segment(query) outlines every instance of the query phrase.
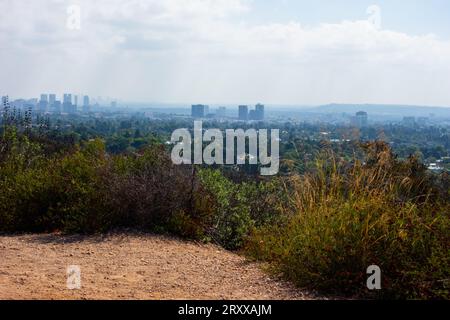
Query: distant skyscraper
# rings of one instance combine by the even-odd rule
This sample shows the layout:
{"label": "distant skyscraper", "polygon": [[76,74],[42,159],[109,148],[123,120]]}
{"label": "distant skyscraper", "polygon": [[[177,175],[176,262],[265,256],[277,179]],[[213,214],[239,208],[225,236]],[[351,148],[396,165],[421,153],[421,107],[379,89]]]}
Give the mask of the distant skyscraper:
{"label": "distant skyscraper", "polygon": [[248,115],[249,117],[248,110],[248,106],[246,105],[240,105],[239,108],[239,120],[244,120],[244,121],[248,120]]}
{"label": "distant skyscraper", "polygon": [[72,95],[70,94],[64,94],[63,97],[63,103],[70,103],[71,105],[72,101]]}
{"label": "distant skyscraper", "polygon": [[78,106],[78,95],[74,95],[74,105],[77,106]]}
{"label": "distant skyscraper", "polygon": [[56,100],[56,95],[54,94],[49,94],[49,104],[50,106],[54,104]]}
{"label": "distant skyscraper", "polygon": [[39,106],[38,111],[42,113],[45,113],[47,111],[48,105],[48,95],[46,94],[41,94],[40,96],[40,100],[38,106]]}
{"label": "distant skyscraper", "polygon": [[90,112],[90,103],[89,96],[85,95],[83,98],[83,112],[86,113]]}
{"label": "distant skyscraper", "polygon": [[256,119],[254,120],[264,120],[265,114],[264,108],[265,109],[264,105],[260,104],[257,104],[255,107],[255,115]]}
{"label": "distant skyscraper", "polygon": [[55,110],[56,95],[54,94],[49,94],[48,97],[48,110],[54,112]]}
{"label": "distant skyscraper", "polygon": [[209,110],[209,106],[199,104],[197,105],[192,105],[191,108],[191,116],[194,118],[203,118],[208,114]]}
{"label": "distant skyscraper", "polygon": [[63,104],[62,106],[63,112],[68,113],[75,113],[76,109],[76,108],[72,103],[72,95],[70,94],[64,94],[63,97]]}
{"label": "distant skyscraper", "polygon": [[356,113],[355,120],[355,124],[356,126],[361,128],[362,127],[366,127],[368,124],[368,116],[367,112],[361,111],[360,111]]}
{"label": "distant skyscraper", "polygon": [[117,106],[117,101],[112,101],[111,103],[111,107],[114,108],[118,107]]}

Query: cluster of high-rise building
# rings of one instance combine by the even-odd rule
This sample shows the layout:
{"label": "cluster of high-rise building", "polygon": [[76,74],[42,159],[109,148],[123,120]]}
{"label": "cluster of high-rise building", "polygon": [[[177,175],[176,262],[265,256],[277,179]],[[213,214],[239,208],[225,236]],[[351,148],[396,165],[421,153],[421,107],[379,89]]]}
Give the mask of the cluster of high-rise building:
{"label": "cluster of high-rise building", "polygon": [[[244,121],[259,121],[264,120],[265,115],[264,112],[264,105],[258,103],[253,110],[249,110],[249,107],[246,105],[242,105],[238,106],[238,119]],[[226,107],[219,107],[214,115],[209,112],[209,106],[200,104],[197,105],[191,105],[191,116],[194,118],[205,118],[209,117],[224,118],[226,117]]]}
{"label": "cluster of high-rise building", "polygon": [[[10,105],[18,109],[33,109],[33,111],[40,113],[52,113],[59,114],[63,113],[72,114],[76,113],[80,111],[84,113],[89,113],[91,110],[91,106],[89,96],[85,95],[82,102],[81,108],[79,108],[78,103],[78,96],[67,93],[64,93],[62,99],[63,100],[57,100],[57,96],[54,94],[41,94],[39,99],[19,99],[9,102]],[[2,103],[9,98],[6,96],[2,96]]]}
{"label": "cluster of high-rise building", "polygon": [[240,105],[239,107],[238,116],[239,120],[246,121],[252,121],[252,120],[256,121],[260,121],[264,120],[264,105],[260,104],[257,104],[253,110],[249,110],[249,109],[248,105]]}
{"label": "cluster of high-rise building", "polygon": [[81,109],[79,109],[78,102],[78,95],[73,95],[69,93],[64,93],[62,101],[56,100],[56,95],[52,94],[48,94],[48,99],[46,94],[41,94],[41,99],[39,103],[40,107],[40,112],[47,112],[62,113],[73,114],[79,111],[86,113],[90,112],[90,105],[89,96],[85,95],[83,98]]}

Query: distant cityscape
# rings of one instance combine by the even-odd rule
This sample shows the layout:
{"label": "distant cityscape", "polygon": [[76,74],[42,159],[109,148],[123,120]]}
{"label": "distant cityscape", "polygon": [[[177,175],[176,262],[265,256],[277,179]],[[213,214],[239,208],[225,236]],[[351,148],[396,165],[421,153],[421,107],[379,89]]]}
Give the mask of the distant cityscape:
{"label": "distant cityscape", "polygon": [[232,106],[219,105],[211,106],[204,104],[194,104],[189,107],[181,104],[175,105],[154,104],[129,104],[119,103],[116,99],[98,97],[92,100],[88,95],[81,95],[69,93],[63,93],[59,99],[56,94],[41,93],[39,98],[24,99],[20,98],[12,100],[6,95],[2,96],[2,106],[7,106],[19,112],[31,112],[35,114],[58,116],[76,115],[101,117],[128,114],[140,114],[148,118],[159,118],[164,119],[169,117],[203,119],[220,119],[252,122],[256,121],[283,122],[287,121],[292,123],[305,122],[315,123],[320,122],[335,124],[346,124],[360,128],[367,127],[372,124],[383,123],[395,123],[406,127],[439,126],[450,126],[450,108],[406,106],[370,105],[356,105],[334,104],[312,107],[285,107],[271,106],[269,112],[264,104],[258,103],[253,107],[245,104]]}
{"label": "distant cityscape", "polygon": [[[12,100],[6,95],[2,96],[2,103],[0,109],[0,118],[5,119],[6,110],[21,119],[31,115],[36,119],[58,119],[59,123],[64,123],[68,128],[72,127],[73,121],[95,119],[114,120],[135,119],[147,119],[147,121],[160,121],[173,120],[190,122],[194,119],[212,123],[221,122],[244,122],[249,126],[264,121],[266,125],[279,127],[300,128],[310,141],[328,139],[330,143],[339,144],[351,141],[347,138],[339,137],[340,128],[356,128],[367,139],[378,137],[378,133],[386,131],[393,135],[405,135],[405,139],[390,139],[389,144],[397,150],[405,150],[405,154],[420,151],[425,151],[424,162],[431,171],[440,171],[447,166],[450,159],[446,153],[440,151],[448,149],[447,133],[450,126],[450,108],[436,107],[382,105],[359,105],[333,104],[311,107],[266,106],[260,102],[253,106],[247,104],[221,105],[194,104],[190,106],[181,104],[176,105],[154,104],[125,104],[114,99],[98,97],[92,100],[88,95],[65,93],[58,99],[57,94],[42,94],[37,98],[26,99],[22,98]],[[422,134],[434,138],[421,140]]]}
{"label": "distant cityscape", "polygon": [[[25,99],[21,98],[10,101],[8,96],[2,96],[2,105],[9,104],[10,107],[19,110],[31,110],[34,112],[42,114],[65,114],[88,113],[92,112],[92,107],[100,107],[99,103],[92,104],[89,95],[74,95],[70,93],[64,93],[59,101],[56,94],[41,94],[39,99],[37,98]],[[118,106],[116,101],[111,101],[110,106],[114,108]]]}
{"label": "distant cityscape", "polygon": [[[92,104],[89,95],[75,95],[68,93],[62,94],[62,99],[58,100],[56,94],[41,94],[39,99],[35,98],[29,99],[17,99],[9,102],[9,96],[2,96],[2,105],[6,107],[7,103],[11,107],[19,111],[26,111],[30,110],[35,113],[53,115],[62,115],[89,114],[95,111],[99,111],[100,107],[105,107],[96,102]],[[230,118],[227,113],[228,109],[224,106],[220,106],[213,110],[208,105],[200,104],[191,105],[191,117],[195,119],[223,119]],[[266,120],[265,113],[265,107],[262,103],[257,103],[252,110],[248,105],[238,105],[236,109],[238,117],[234,120],[243,121],[262,121]],[[368,124],[368,113],[364,111],[360,111],[350,118],[350,123],[355,126],[360,127],[366,127]],[[114,100],[109,103],[110,111],[118,108],[118,102]],[[412,125],[415,121],[415,117],[406,117],[404,122]],[[82,98],[82,102],[79,104],[79,98]]]}
{"label": "distant cityscape", "polygon": [[[22,98],[10,101],[9,96],[2,96],[2,106],[8,106],[19,111],[31,111],[38,114],[59,115],[89,114],[107,106],[98,102],[92,103],[89,95],[74,95],[70,93],[64,93],[59,101],[56,94],[41,94],[39,98],[24,99]],[[191,117],[197,119],[220,118],[227,118],[227,107],[220,106],[214,111],[210,110],[209,105],[197,104],[191,106]],[[245,121],[263,121],[265,118],[265,108],[263,104],[257,103],[254,109],[249,109],[249,105],[239,105],[237,109],[238,111],[238,120]],[[114,111],[120,105],[114,100],[109,103],[110,111]]]}
{"label": "distant cityscape", "polygon": [[[208,105],[197,104],[199,105],[191,105],[191,116],[198,119],[203,118],[225,118],[227,114],[227,108],[222,106],[218,107],[215,113],[211,112]],[[254,110],[249,110],[248,105],[238,105],[238,120],[243,121],[263,121],[265,118],[264,105],[257,103]]]}

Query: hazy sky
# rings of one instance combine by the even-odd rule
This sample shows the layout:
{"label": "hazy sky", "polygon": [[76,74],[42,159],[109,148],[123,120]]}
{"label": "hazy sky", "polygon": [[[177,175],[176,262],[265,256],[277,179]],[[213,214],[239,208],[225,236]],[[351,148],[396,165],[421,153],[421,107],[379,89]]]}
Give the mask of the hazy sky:
{"label": "hazy sky", "polygon": [[[333,102],[342,103],[384,103],[450,106],[450,0],[389,0],[377,1],[355,0],[137,0],[0,0],[0,95],[8,94],[12,97],[37,97],[40,92],[61,94],[67,92],[97,96],[107,96],[129,101],[201,103],[321,104]],[[81,16],[78,30],[77,7]]]}

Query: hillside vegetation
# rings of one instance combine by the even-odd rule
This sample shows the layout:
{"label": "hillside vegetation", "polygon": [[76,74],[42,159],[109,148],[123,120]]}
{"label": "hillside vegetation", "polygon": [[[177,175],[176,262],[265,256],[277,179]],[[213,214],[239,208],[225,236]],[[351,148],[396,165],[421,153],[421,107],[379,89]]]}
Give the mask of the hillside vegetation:
{"label": "hillside vegetation", "polygon": [[[226,170],[173,165],[165,147],[155,142],[137,152],[114,154],[107,153],[103,139],[95,139],[69,144],[30,132],[23,132],[11,126],[3,129],[0,142],[0,232],[33,232],[98,233],[117,228],[132,228],[150,232],[175,234],[182,237],[217,243],[228,249],[240,249],[251,258],[270,262],[272,272],[281,273],[299,286],[330,293],[379,298],[449,298],[450,258],[450,181],[448,175],[431,175],[417,159],[398,160],[387,145],[379,141],[360,145],[364,157],[345,161],[326,148],[316,156],[316,167],[303,175],[296,174],[268,179],[238,179]],[[366,268],[373,263],[381,267],[383,290],[372,293],[365,288]]]}

